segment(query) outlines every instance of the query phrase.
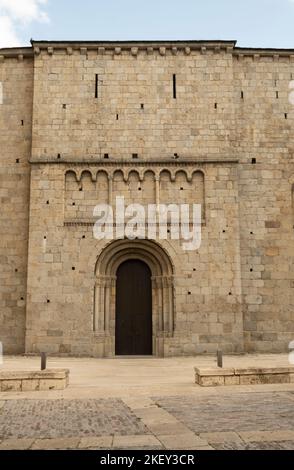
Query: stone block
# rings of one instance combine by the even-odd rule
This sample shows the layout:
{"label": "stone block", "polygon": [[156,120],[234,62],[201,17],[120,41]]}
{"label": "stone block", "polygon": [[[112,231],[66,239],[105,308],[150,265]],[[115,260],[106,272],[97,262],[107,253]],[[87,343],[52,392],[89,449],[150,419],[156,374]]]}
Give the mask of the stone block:
{"label": "stone block", "polygon": [[21,382],[21,389],[23,392],[28,391],[38,391],[40,386],[40,381],[35,379],[28,379],[30,380],[23,379]]}
{"label": "stone block", "polygon": [[1,393],[2,392],[17,392],[21,391],[21,380],[0,380]]}
{"label": "stone block", "polygon": [[236,375],[232,375],[234,376],[226,376],[225,379],[225,385],[227,386],[240,385],[240,376]]}

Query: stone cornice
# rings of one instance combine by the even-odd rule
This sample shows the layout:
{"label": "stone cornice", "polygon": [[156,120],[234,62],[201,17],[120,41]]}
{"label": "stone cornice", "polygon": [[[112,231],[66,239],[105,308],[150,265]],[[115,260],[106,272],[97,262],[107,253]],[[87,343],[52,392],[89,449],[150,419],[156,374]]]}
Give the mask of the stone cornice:
{"label": "stone cornice", "polygon": [[82,55],[86,55],[93,50],[97,55],[110,54],[118,56],[124,52],[128,52],[133,56],[137,56],[140,52],[144,52],[149,55],[157,53],[162,56],[169,55],[176,55],[180,53],[190,55],[194,50],[205,54],[209,51],[216,53],[225,52],[237,57],[241,58],[245,56],[257,59],[260,57],[272,57],[277,60],[280,58],[288,57],[294,61],[294,49],[260,48],[250,48],[236,47],[237,42],[233,40],[226,41],[216,40],[199,41],[195,40],[157,41],[37,41],[31,40],[31,47],[6,48],[0,49],[0,60],[6,58],[17,58],[20,60],[37,56],[42,52],[52,55],[57,52],[62,52],[70,55],[77,51]]}
{"label": "stone cornice", "polygon": [[31,47],[21,47],[19,48],[0,48],[0,61],[4,59],[5,58],[16,58],[20,60],[22,60],[26,58],[33,58],[34,56],[33,48]]}

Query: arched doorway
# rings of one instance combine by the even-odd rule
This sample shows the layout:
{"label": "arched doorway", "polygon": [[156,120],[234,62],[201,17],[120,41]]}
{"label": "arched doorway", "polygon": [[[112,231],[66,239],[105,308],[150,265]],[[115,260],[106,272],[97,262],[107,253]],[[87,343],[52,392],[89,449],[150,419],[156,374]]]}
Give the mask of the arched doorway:
{"label": "arched doorway", "polygon": [[140,260],[131,259],[122,263],[119,267],[116,274],[116,299],[115,342],[115,355],[152,355],[152,299],[151,272],[147,264]]}
{"label": "arched doorway", "polygon": [[[140,261],[144,267],[149,269],[148,274],[151,285],[151,311],[152,343],[151,354],[162,357],[168,353],[169,343],[174,334],[175,313],[174,290],[174,267],[168,254],[157,242],[148,240],[126,240],[113,241],[104,247],[97,259],[95,270],[94,303],[93,327],[96,346],[99,356],[112,357],[117,353],[116,346],[117,314],[116,316],[117,297],[121,297],[120,292],[117,296],[117,287],[120,288],[117,282],[117,277],[120,268],[125,262]],[[134,295],[134,288],[129,291],[129,296]],[[133,283],[129,283],[130,288]]]}

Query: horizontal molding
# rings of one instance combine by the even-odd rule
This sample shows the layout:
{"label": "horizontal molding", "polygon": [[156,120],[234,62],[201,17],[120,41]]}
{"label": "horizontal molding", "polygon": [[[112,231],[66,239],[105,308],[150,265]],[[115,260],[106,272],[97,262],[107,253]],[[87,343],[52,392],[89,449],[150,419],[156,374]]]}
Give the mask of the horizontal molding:
{"label": "horizontal molding", "polygon": [[199,165],[204,164],[238,164],[240,159],[204,159],[182,160],[181,159],[175,160],[132,160],[127,161],[121,160],[103,160],[95,161],[87,160],[83,161],[69,160],[30,160],[29,163],[33,165],[44,165],[49,164],[51,165],[78,166],[106,167],[153,167],[161,167],[168,166],[172,167],[191,166]]}

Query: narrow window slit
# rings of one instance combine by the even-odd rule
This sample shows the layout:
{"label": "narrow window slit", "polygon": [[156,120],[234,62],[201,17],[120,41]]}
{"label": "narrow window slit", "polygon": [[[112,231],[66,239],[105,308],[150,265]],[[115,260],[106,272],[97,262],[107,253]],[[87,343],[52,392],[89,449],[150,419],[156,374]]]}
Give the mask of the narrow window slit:
{"label": "narrow window slit", "polygon": [[97,74],[95,74],[95,97],[97,100],[98,96],[98,89],[99,79],[99,75]]}
{"label": "narrow window slit", "polygon": [[279,93],[280,92],[276,91],[276,99],[279,99]]}
{"label": "narrow window slit", "polygon": [[173,98],[176,99],[177,97],[176,81],[176,74],[173,74]]}

